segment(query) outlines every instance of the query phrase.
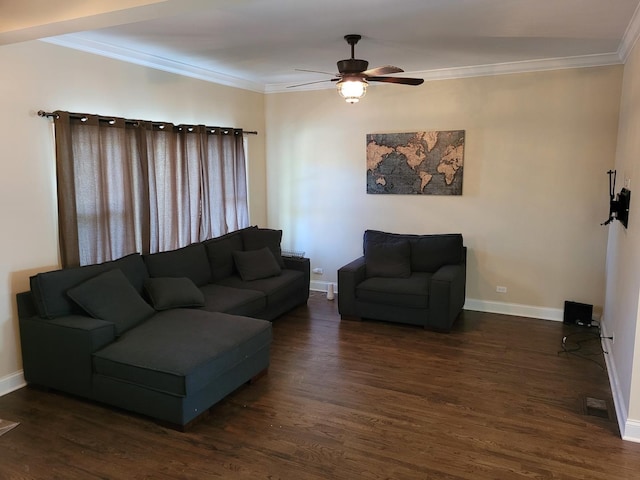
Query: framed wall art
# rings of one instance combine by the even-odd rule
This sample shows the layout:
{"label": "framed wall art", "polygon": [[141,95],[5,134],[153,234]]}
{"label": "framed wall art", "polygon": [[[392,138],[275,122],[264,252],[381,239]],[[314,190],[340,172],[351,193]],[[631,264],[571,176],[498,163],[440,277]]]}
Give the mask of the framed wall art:
{"label": "framed wall art", "polygon": [[367,194],[411,194],[434,195],[462,195],[464,160],[465,130],[455,130],[453,131],[427,131],[407,133],[391,133],[367,134]]}

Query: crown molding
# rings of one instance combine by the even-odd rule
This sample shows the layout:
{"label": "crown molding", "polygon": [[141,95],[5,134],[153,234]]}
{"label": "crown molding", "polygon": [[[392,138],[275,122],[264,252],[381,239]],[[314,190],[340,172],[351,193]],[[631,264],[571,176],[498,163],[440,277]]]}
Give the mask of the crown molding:
{"label": "crown molding", "polygon": [[[160,57],[125,48],[87,39],[76,33],[41,39],[41,41],[139,65],[214,83],[266,94],[299,91],[326,90],[335,88],[335,84],[328,81],[298,87],[294,90],[289,89],[292,83],[262,84]],[[422,78],[428,81],[511,74],[622,64],[622,52],[627,55],[640,34],[640,8],[635,14],[622,42],[618,52],[601,54],[523,61],[440,69],[405,73],[405,75]]]}
{"label": "crown molding", "polygon": [[[512,74],[578,68],[623,64],[618,53],[606,53],[580,56],[523,61],[450,68],[412,72],[405,72],[403,76],[417,77],[429,81],[455,79],[474,77]],[[280,93],[290,91],[289,84],[267,84],[264,89],[265,93]],[[320,84],[304,85],[296,88],[295,91],[303,91],[329,89],[335,88],[335,84],[328,86],[322,83]]]}
{"label": "crown molding", "polygon": [[75,34],[68,34],[59,36],[40,39],[41,41],[114,59],[180,75],[198,79],[218,84],[252,91],[260,93],[264,93],[263,85],[236,77],[224,74],[179,62],[129,49],[87,39]]}
{"label": "crown molding", "polygon": [[640,37],[640,3],[635,11],[629,24],[624,34],[618,50],[618,54],[621,59],[622,63],[626,63],[629,55]]}

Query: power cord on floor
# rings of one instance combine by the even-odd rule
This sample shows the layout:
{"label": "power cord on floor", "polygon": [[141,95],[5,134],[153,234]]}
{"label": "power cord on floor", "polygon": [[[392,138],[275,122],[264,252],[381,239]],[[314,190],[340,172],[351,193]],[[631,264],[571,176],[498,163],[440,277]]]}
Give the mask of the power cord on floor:
{"label": "power cord on floor", "polygon": [[[608,353],[602,347],[600,340],[604,338],[613,339],[613,337],[602,337],[599,326],[589,331],[584,331],[567,334],[562,339],[562,350],[557,351],[557,355],[564,353],[595,363],[603,370],[606,367],[592,357],[593,357]],[[582,353],[578,353],[583,349],[583,345],[587,343],[592,342],[597,339],[598,341],[598,352]],[[574,337],[582,337],[577,340],[573,340]],[[568,343],[573,343],[574,345],[568,347]]]}

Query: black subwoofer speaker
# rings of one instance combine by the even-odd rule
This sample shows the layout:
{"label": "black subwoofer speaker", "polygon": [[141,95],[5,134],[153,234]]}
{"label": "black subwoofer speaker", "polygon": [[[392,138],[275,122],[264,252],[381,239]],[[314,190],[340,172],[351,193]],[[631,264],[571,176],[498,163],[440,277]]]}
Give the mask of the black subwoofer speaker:
{"label": "black subwoofer speaker", "polygon": [[575,324],[583,326],[591,326],[593,311],[593,305],[569,301],[565,301],[564,306],[564,311],[563,322],[566,324]]}

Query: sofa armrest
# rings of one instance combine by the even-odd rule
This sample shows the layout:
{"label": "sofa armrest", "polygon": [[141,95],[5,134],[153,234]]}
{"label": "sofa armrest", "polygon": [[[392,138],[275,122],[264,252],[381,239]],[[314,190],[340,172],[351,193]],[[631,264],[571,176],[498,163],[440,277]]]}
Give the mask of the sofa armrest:
{"label": "sofa armrest", "polygon": [[309,258],[299,257],[294,257],[282,256],[285,266],[285,268],[293,270],[301,271],[304,275],[304,279],[306,292],[306,300],[309,296],[310,278],[310,262]]}
{"label": "sofa armrest", "polygon": [[449,331],[455,319],[461,311],[465,301],[466,281],[466,264],[456,264],[444,265],[433,274],[430,285],[430,300],[429,313],[430,319],[429,323],[431,328],[443,331]]}
{"label": "sofa armrest", "polygon": [[310,272],[310,259],[303,257],[296,257],[282,256],[285,266],[285,268],[305,272]]}
{"label": "sofa armrest", "polygon": [[356,286],[366,279],[366,273],[364,255],[338,269],[338,305],[340,316],[358,316],[356,305]]}
{"label": "sofa armrest", "polygon": [[19,319],[24,373],[27,382],[84,396],[91,397],[92,371],[92,353],[115,340],[115,327],[113,323],[81,315],[69,315],[50,320],[35,316]]}

